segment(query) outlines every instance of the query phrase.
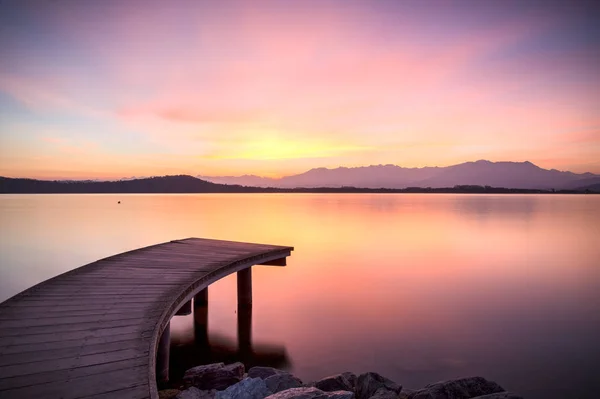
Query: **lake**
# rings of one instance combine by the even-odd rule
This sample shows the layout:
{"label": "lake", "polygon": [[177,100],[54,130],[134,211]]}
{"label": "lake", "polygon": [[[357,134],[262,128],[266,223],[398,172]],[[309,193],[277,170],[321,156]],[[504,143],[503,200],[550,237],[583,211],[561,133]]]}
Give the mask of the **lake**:
{"label": "lake", "polygon": [[[376,371],[409,388],[418,388],[435,381],[479,374],[529,398],[597,398],[600,387],[597,368],[600,361],[600,196],[582,195],[329,194],[225,194],[159,195],[0,195],[0,301],[52,276],[118,252],[179,238],[200,237],[295,246],[287,267],[253,267],[253,312],[239,317],[251,326],[252,350],[242,359],[247,363],[287,368],[305,381],[344,371]],[[192,315],[172,318],[172,371],[179,376],[185,368],[211,360],[233,361],[239,358],[235,276],[230,276],[209,287],[208,342],[199,342]]]}

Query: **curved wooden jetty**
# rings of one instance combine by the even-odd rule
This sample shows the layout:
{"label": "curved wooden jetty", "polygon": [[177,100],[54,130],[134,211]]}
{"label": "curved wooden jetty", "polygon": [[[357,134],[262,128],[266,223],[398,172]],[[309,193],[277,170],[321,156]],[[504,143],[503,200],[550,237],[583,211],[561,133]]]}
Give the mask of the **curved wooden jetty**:
{"label": "curved wooden jetty", "polygon": [[186,313],[192,298],[205,303],[208,284],[238,271],[238,305],[251,306],[251,266],[258,264],[284,265],[293,248],[278,246],[192,238],[142,248],[106,258],[68,272],[41,283],[0,304],[0,398],[157,398],[156,373],[168,373],[169,320],[181,309]]}

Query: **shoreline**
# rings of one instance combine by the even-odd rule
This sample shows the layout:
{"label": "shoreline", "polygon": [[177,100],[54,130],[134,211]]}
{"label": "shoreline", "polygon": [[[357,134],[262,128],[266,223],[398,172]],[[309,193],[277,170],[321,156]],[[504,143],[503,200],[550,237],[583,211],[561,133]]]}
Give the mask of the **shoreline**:
{"label": "shoreline", "polygon": [[215,363],[193,367],[187,370],[181,380],[166,385],[172,387],[158,390],[160,399],[524,399],[520,395],[507,391],[495,382],[478,376],[435,382],[418,389],[409,389],[375,372],[366,372],[359,375],[349,372],[328,376],[312,382],[304,382],[289,372],[271,367],[253,367],[246,371],[243,363],[238,362],[230,364]]}
{"label": "shoreline", "polygon": [[454,185],[450,187],[422,187],[418,186],[399,188],[370,188],[350,186],[332,187],[325,186],[308,188],[304,187],[286,188],[264,187],[219,184],[206,181],[189,176],[169,176],[123,181],[56,181],[0,177],[0,194],[140,194],[229,193],[233,194],[246,193],[392,193],[491,194],[600,194],[600,186],[596,185],[552,188],[513,188],[467,183]]}

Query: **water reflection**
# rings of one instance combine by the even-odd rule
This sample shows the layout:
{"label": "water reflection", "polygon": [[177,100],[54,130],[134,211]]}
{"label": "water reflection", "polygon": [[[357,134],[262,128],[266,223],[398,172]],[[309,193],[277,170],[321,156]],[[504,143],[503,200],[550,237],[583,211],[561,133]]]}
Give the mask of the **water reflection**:
{"label": "water reflection", "polygon": [[252,307],[238,307],[237,314],[237,343],[222,334],[209,334],[209,308],[207,302],[194,301],[193,312],[193,335],[180,334],[176,342],[172,342],[170,361],[170,379],[176,385],[186,370],[197,365],[223,362],[227,364],[239,361],[245,365],[246,369],[256,366],[265,366],[286,369],[291,368],[291,362],[288,356],[285,346],[272,343],[255,343],[252,339]]}
{"label": "water reflection", "polygon": [[70,195],[0,196],[0,299],[4,299],[46,278],[106,256],[147,245],[190,236],[291,245],[296,248],[286,267],[253,267],[253,312],[245,319],[237,313],[235,275],[212,284],[210,310],[173,318],[170,325],[173,342],[172,369],[182,371],[197,364],[221,360],[285,367],[305,381],[348,370],[358,373],[373,370],[414,389],[440,379],[481,374],[530,399],[595,398],[600,390],[596,367],[600,358],[600,258],[600,196],[534,195],[357,194],[325,195],[302,194],[274,195],[119,195],[120,205],[112,195]]}

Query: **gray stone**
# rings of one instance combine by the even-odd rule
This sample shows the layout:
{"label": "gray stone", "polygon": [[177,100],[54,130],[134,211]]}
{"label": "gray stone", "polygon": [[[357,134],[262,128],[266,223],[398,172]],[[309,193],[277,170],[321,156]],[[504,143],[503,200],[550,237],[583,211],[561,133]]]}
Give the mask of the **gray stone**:
{"label": "gray stone", "polygon": [[288,389],[293,388],[297,388],[302,386],[302,381],[296,377],[289,373],[285,372],[280,372],[282,373],[275,374],[268,377],[264,380],[268,388],[272,393],[276,393]]}
{"label": "gray stone", "polygon": [[409,389],[403,388],[401,392],[399,393],[398,398],[399,399],[410,399],[411,395],[413,395],[417,392],[415,390],[411,390]]}
{"label": "gray stone", "polygon": [[473,398],[474,399],[525,399],[521,396],[510,392],[501,392],[499,393],[494,393]]}
{"label": "gray stone", "polygon": [[356,383],[356,375],[349,373],[338,374],[327,377],[315,382],[314,386],[319,389],[326,392],[339,391],[339,390],[348,391],[354,391]]}
{"label": "gray stone", "polygon": [[276,374],[285,373],[285,371],[284,371],[270,367],[266,367],[258,366],[257,367],[253,367],[248,370],[248,377],[253,378],[260,378],[265,379],[271,376]]}
{"label": "gray stone", "polygon": [[225,365],[222,363],[217,363],[199,366],[192,368],[186,371],[183,378],[184,383],[188,386],[193,386],[202,390],[211,390],[209,389],[223,390],[232,385],[240,382],[244,374],[244,365],[238,362],[233,364]]}
{"label": "gray stone", "polygon": [[298,388],[291,388],[268,396],[267,399],[354,399],[354,393],[345,391],[325,392],[313,387],[300,387]]}
{"label": "gray stone", "polygon": [[356,397],[355,396],[354,392],[344,391],[335,391],[331,392],[327,392],[327,399],[353,399]]}
{"label": "gray stone", "polygon": [[174,398],[179,399],[214,399],[216,390],[201,390],[195,387],[191,387],[181,392]]}
{"label": "gray stone", "polygon": [[218,391],[216,394],[215,399],[263,399],[273,393],[269,390],[265,381],[260,378],[246,378],[240,382],[229,387],[223,391]]}
{"label": "gray stone", "polygon": [[357,375],[351,372],[343,372],[341,375],[347,379],[350,383],[353,391],[356,387],[357,381]]}
{"label": "gray stone", "polygon": [[358,399],[368,399],[376,393],[380,389],[384,389],[397,394],[402,390],[402,386],[385,377],[373,372],[368,372],[358,376],[356,384],[356,394]]}
{"label": "gray stone", "polygon": [[172,399],[176,397],[180,392],[180,390],[176,389],[166,389],[164,390],[160,390],[158,391],[159,399]]}
{"label": "gray stone", "polygon": [[398,399],[398,393],[389,390],[385,388],[380,388],[368,399]]}
{"label": "gray stone", "polygon": [[493,381],[489,381],[481,377],[471,377],[454,380],[444,381],[428,385],[424,388],[416,391],[410,397],[410,399],[470,399],[479,396],[495,393],[504,392],[503,388]]}

